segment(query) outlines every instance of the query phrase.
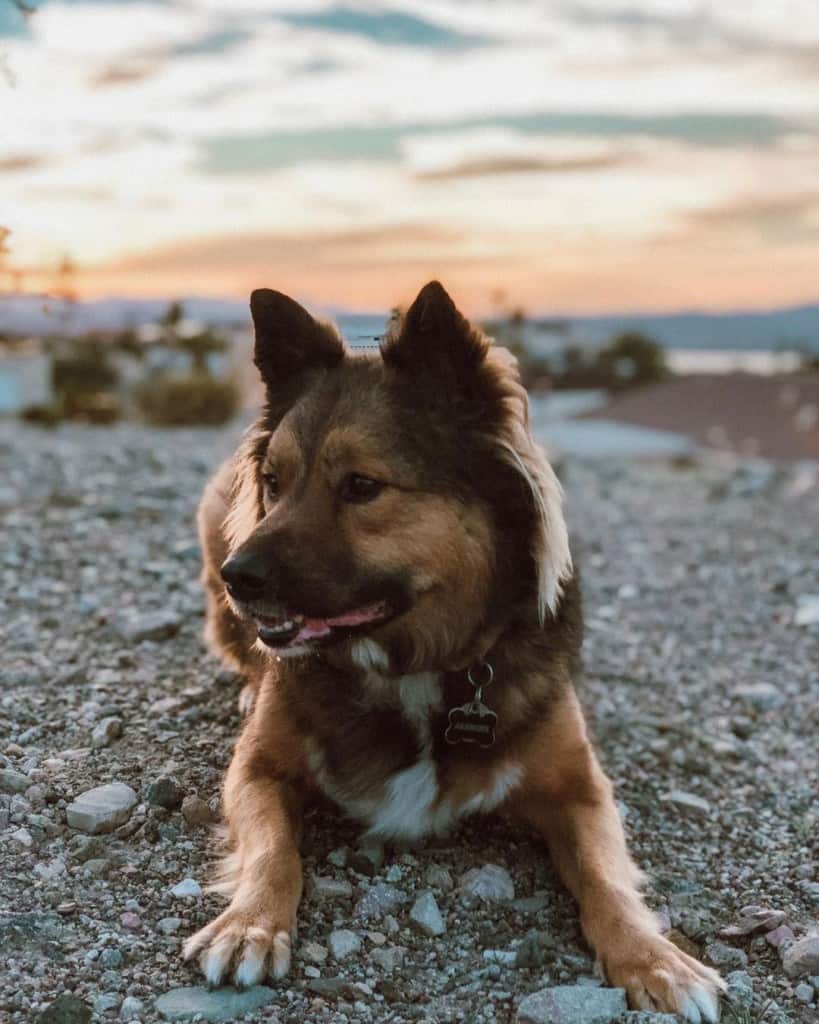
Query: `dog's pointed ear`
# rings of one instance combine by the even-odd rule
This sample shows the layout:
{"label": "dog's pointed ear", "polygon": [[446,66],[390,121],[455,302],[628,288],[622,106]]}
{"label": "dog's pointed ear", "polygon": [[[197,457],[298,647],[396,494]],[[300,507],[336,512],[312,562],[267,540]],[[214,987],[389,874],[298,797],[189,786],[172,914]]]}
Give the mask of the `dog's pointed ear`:
{"label": "dog's pointed ear", "polygon": [[432,281],[423,287],[405,315],[398,330],[382,344],[382,354],[385,364],[418,376],[431,376],[438,380],[450,395],[471,391],[471,384],[482,365],[488,349],[488,342],[480,332],[474,329],[456,307],[450,296],[438,281]]}
{"label": "dog's pointed ear", "polygon": [[309,369],[335,366],[344,357],[344,345],[333,328],[314,319],[308,311],[288,296],[270,289],[258,289],[251,292],[250,307],[255,329],[254,361],[266,385],[272,388]]}

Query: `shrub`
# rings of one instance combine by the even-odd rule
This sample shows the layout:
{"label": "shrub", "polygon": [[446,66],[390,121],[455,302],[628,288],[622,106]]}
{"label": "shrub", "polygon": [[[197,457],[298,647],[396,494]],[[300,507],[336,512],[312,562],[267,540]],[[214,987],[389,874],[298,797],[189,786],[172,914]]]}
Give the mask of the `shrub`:
{"label": "shrub", "polygon": [[58,403],[52,403],[50,404],[35,404],[27,406],[20,410],[19,415],[20,419],[30,424],[46,428],[55,428],[63,418],[62,412]]}
{"label": "shrub", "polygon": [[195,373],[188,376],[170,375],[141,384],[136,390],[135,397],[139,409],[147,422],[162,426],[219,425],[229,421],[239,410],[239,391],[233,381],[216,380],[204,374]]}

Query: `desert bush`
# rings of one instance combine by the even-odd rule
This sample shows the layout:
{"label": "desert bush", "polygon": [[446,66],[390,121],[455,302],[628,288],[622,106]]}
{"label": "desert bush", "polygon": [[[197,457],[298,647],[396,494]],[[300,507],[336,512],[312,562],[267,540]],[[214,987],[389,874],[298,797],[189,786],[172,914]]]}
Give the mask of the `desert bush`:
{"label": "desert bush", "polygon": [[19,411],[19,418],[27,423],[46,428],[55,428],[63,418],[62,410],[57,402],[46,404],[33,404],[25,407]]}
{"label": "desert bush", "polygon": [[237,413],[239,406],[239,392],[235,382],[227,380],[216,380],[203,373],[195,373],[186,376],[170,375],[147,381],[137,387],[135,394],[136,404],[145,420],[151,424],[164,426],[219,425],[228,421]]}

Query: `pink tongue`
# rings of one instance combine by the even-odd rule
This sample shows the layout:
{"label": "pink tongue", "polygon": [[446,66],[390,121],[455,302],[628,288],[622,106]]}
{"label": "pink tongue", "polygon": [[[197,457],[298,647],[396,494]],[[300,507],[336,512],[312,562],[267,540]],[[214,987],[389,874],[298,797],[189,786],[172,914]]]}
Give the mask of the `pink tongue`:
{"label": "pink tongue", "polygon": [[294,644],[310,639],[323,637],[329,635],[334,627],[359,625],[379,618],[384,612],[384,606],[382,602],[348,612],[342,615],[325,619],[306,618],[299,632],[289,643]]}

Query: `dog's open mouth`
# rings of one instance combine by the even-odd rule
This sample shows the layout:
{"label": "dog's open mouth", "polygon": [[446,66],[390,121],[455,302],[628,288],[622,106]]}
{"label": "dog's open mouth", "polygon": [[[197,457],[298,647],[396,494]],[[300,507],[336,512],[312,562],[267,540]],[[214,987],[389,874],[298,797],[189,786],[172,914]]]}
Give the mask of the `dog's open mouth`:
{"label": "dog's open mouth", "polygon": [[341,615],[324,618],[318,618],[297,614],[286,616],[274,617],[254,615],[259,639],[266,645],[273,648],[282,648],[295,647],[308,644],[329,642],[370,626],[386,621],[390,616],[389,608],[384,601],[354,609]]}

